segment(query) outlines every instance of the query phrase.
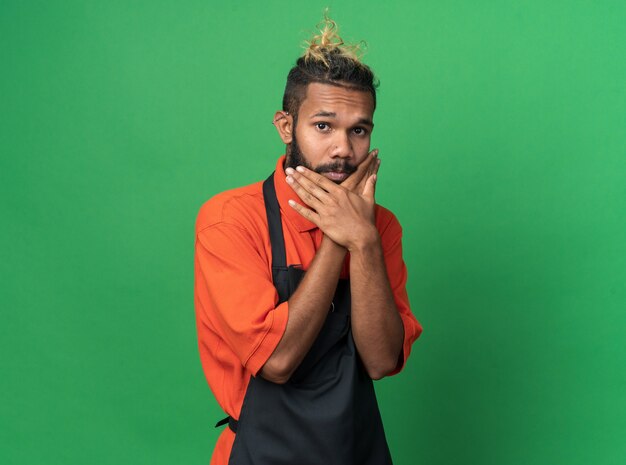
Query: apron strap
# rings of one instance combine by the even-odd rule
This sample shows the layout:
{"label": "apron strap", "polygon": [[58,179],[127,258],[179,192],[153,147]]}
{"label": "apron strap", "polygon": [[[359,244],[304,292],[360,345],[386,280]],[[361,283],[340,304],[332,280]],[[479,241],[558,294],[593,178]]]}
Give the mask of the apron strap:
{"label": "apron strap", "polygon": [[233,418],[229,416],[221,420],[216,423],[215,428],[217,428],[223,425],[228,424],[230,429],[236,434],[237,430],[238,421]]}
{"label": "apron strap", "polygon": [[268,225],[272,254],[272,263],[271,263],[273,283],[277,291],[279,298],[279,303],[287,301],[290,295],[289,291],[290,287],[288,267],[286,260],[286,252],[280,212],[280,208],[276,193],[274,181],[274,172],[263,182],[263,193]]}
{"label": "apron strap", "polygon": [[285,246],[280,213],[280,209],[276,194],[274,183],[274,172],[263,182],[263,193],[268,224],[272,254],[272,268],[278,267],[283,268],[287,268]]}

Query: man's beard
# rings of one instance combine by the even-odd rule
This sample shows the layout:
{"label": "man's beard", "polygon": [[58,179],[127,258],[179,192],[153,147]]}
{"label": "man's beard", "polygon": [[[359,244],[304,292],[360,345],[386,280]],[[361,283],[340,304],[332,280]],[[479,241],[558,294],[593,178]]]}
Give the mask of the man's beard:
{"label": "man's beard", "polygon": [[[357,167],[349,162],[344,160],[339,160],[332,163],[324,164],[313,168],[311,164],[307,161],[298,144],[295,135],[295,126],[294,128],[292,140],[289,147],[289,151],[286,159],[285,168],[290,167],[294,169],[298,166],[303,166],[320,174],[327,172],[344,172],[350,175],[356,171]],[[332,181],[339,184],[342,182],[336,181]]]}

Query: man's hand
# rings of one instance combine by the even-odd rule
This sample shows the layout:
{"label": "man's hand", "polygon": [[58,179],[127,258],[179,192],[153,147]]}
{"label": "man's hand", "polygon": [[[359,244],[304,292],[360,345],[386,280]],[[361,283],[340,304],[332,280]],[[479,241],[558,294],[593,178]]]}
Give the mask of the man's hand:
{"label": "man's hand", "polygon": [[289,168],[285,171],[288,175],[287,180],[301,200],[310,208],[301,205],[290,199],[289,203],[297,212],[318,226],[330,239],[351,251],[355,249],[361,248],[378,240],[378,233],[375,226],[375,193],[376,171],[378,167],[375,150],[368,155],[369,160],[362,163],[354,174],[340,185],[334,183],[325,177],[303,167],[299,167],[295,170]]}

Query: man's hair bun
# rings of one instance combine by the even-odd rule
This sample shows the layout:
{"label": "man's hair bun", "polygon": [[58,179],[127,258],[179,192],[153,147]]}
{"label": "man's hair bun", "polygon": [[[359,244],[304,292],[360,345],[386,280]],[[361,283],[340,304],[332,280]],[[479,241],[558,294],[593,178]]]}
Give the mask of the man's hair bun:
{"label": "man's hair bun", "polygon": [[328,16],[328,8],[324,13],[324,20],[317,25],[319,33],[314,35],[311,39],[305,42],[305,51],[302,57],[306,62],[313,61],[323,62],[327,67],[330,66],[328,58],[328,54],[336,54],[360,63],[360,58],[363,54],[363,50],[366,45],[362,42],[359,44],[346,44],[343,39],[339,36],[339,29],[337,23]]}

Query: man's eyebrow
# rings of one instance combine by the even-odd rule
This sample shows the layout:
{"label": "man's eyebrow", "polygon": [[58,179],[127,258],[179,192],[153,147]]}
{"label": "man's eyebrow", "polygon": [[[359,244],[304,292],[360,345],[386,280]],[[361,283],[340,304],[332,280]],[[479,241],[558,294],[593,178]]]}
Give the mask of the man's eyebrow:
{"label": "man's eyebrow", "polygon": [[311,118],[320,117],[336,117],[336,113],[334,112],[330,112],[324,111],[322,110],[311,116]]}
{"label": "man's eyebrow", "polygon": [[[329,117],[334,118],[337,116],[335,112],[332,112],[324,111],[323,110],[318,112],[311,116],[311,119],[318,117]],[[360,118],[357,122],[357,124],[361,124],[366,125],[373,127],[374,125],[373,121],[369,118]]]}
{"label": "man's eyebrow", "polygon": [[371,119],[367,118],[361,118],[358,120],[358,124],[368,125],[369,126],[373,127],[374,125],[373,121]]}

